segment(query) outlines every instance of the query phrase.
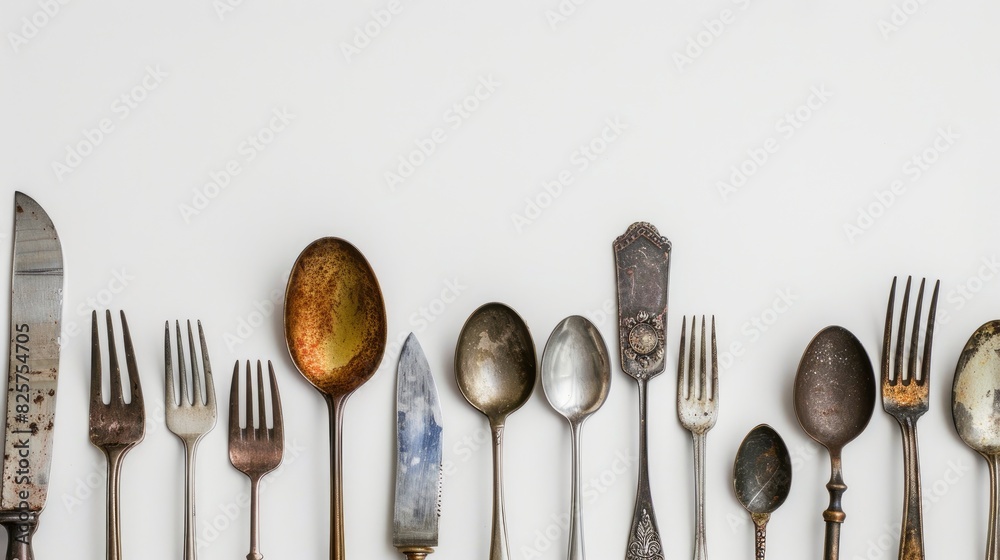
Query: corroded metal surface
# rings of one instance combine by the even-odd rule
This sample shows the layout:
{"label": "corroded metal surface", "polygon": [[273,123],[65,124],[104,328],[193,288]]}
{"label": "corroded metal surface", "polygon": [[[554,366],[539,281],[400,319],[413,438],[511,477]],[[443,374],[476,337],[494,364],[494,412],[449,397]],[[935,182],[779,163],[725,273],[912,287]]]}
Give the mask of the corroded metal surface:
{"label": "corroded metal surface", "polygon": [[766,525],[770,516],[786,499],[790,490],[792,479],[792,463],[788,449],[779,434],[766,424],[761,424],[749,432],[739,447],[734,464],[734,489],[738,500],[750,514],[755,526],[755,559],[764,560],[765,550]]}

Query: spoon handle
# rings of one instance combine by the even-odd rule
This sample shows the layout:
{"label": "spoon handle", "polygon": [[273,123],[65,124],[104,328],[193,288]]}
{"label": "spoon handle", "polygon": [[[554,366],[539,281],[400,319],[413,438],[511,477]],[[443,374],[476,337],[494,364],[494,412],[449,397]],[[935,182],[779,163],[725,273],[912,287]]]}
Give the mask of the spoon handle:
{"label": "spoon handle", "polygon": [[573,455],[572,462],[572,484],[571,515],[568,560],[585,560],[583,536],[582,506],[580,500],[582,492],[581,461],[581,432],[582,424],[571,421]]}
{"label": "spoon handle", "polygon": [[1000,543],[998,543],[998,537],[1000,537],[1000,511],[998,511],[998,493],[1000,490],[1000,456],[994,455],[984,455],[988,462],[990,474],[990,503],[988,537],[986,560],[1000,560]]}
{"label": "spoon handle", "polygon": [[826,528],[824,548],[824,560],[839,560],[840,536],[841,526],[846,517],[841,505],[842,497],[847,488],[843,480],[841,459],[839,450],[831,450],[832,477],[826,486],[830,495],[830,503],[828,509],[823,512],[823,517],[826,522]]}
{"label": "spoon handle", "polygon": [[493,444],[493,511],[491,543],[489,560],[508,560],[510,556],[506,531],[503,489],[503,475],[502,442],[504,427],[501,423],[491,425]]}
{"label": "spoon handle", "polygon": [[646,380],[638,379],[639,393],[640,429],[639,464],[639,475],[636,502],[626,553],[625,560],[663,560],[663,552],[652,503],[648,473],[647,440],[646,413],[647,403]]}
{"label": "spoon handle", "polygon": [[347,396],[328,398],[331,425],[330,429],[331,445],[331,537],[330,556],[331,560],[346,560],[344,536],[342,472],[342,432],[344,404]]}
{"label": "spoon handle", "polygon": [[755,526],[755,560],[765,560],[766,529],[766,525],[769,520],[770,514],[766,513],[759,514],[750,514]]}

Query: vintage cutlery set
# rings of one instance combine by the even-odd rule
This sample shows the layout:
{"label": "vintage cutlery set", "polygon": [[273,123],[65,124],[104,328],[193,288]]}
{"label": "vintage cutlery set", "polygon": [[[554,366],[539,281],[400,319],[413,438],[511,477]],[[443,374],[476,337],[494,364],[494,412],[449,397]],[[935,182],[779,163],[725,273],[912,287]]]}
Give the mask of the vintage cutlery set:
{"label": "vintage cutlery set", "polygon": [[[543,349],[538,376],[535,345],[526,324],[511,307],[490,302],[473,311],[460,332],[455,353],[455,375],[461,394],[488,419],[493,443],[493,524],[489,560],[509,559],[504,511],[502,446],[505,420],[529,399],[539,375],[547,402],[569,422],[573,450],[568,559],[585,558],[581,501],[581,437],[583,422],[605,403],[611,380],[610,354],[597,328],[582,316],[569,316],[556,326]],[[34,558],[30,543],[45,501],[51,462],[63,287],[62,256],[58,235],[44,210],[28,196],[16,192],[7,407],[0,520],[9,533],[7,560]],[[301,252],[289,276],[284,311],[285,339],[294,365],[329,403],[331,445],[331,559],[345,559],[341,466],[343,413],[347,398],[376,372],[386,346],[386,307],[374,272],[359,250],[342,239],[323,237]],[[636,380],[639,398],[638,489],[624,556],[625,560],[664,560],[650,489],[647,454],[647,398],[649,381],[665,369],[668,282],[671,244],[651,224],[638,222],[614,242],[621,370]],[[824,559],[838,559],[845,486],[841,470],[841,450],[865,429],[874,411],[877,385],[871,362],[859,340],[842,327],[827,327],[815,336],[803,353],[793,385],[794,411],[804,432],[828,449],[831,461]],[[442,452],[442,419],[434,379],[417,338],[412,333],[399,353],[396,406],[398,451],[392,543],[408,560],[422,560],[438,546]],[[907,279],[894,331],[896,280],[890,290],[880,366],[883,409],[898,421],[903,436],[905,488],[899,559],[924,559],[916,422],[928,410],[931,350],[939,283],[934,284],[923,332],[921,326],[925,281],[920,282],[912,321],[907,321],[911,282]],[[119,531],[119,477],[124,455],[144,438],[144,403],[125,313],[119,313],[128,381],[123,387],[112,313],[105,313],[110,395],[104,395],[99,319],[93,312],[90,440],[108,457],[107,558],[121,559]],[[166,322],[164,335],[166,424],[183,443],[186,457],[184,558],[194,560],[195,463],[198,441],[217,424],[217,405],[208,348],[201,324]],[[233,366],[229,410],[229,452],[232,465],[251,479],[250,560],[260,560],[257,484],[281,463],[284,440],[280,397],[273,365],[247,362]],[[1000,389],[1000,320],[980,326],[961,353],[953,385],[953,419],[960,438],[986,458],[992,475],[987,559],[998,558],[998,481],[1000,462],[1000,410],[995,405]],[[682,319],[677,381],[677,414],[681,426],[692,433],[695,476],[694,560],[708,559],[704,517],[706,439],[718,416],[719,392],[715,318]],[[765,525],[788,494],[792,478],[791,460],[783,439],[767,425],[759,425],[746,436],[736,454],[733,479],[736,498],[748,510],[756,528],[755,558],[764,559]],[[245,377],[242,412],[239,377]]]}

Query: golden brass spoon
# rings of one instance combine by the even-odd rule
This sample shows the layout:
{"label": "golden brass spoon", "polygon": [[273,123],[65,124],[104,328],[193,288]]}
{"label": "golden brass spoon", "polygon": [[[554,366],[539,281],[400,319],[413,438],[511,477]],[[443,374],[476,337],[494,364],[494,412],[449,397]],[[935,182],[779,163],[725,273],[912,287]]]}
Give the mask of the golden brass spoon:
{"label": "golden brass spoon", "polygon": [[342,487],[342,430],[344,405],[348,397],[372,376],[380,364],[386,346],[387,332],[385,305],[378,282],[367,260],[353,245],[339,238],[326,237],[315,241],[302,251],[292,268],[285,295],[284,318],[285,339],[292,360],[301,374],[322,393],[330,409],[331,435],[331,560],[345,560]]}

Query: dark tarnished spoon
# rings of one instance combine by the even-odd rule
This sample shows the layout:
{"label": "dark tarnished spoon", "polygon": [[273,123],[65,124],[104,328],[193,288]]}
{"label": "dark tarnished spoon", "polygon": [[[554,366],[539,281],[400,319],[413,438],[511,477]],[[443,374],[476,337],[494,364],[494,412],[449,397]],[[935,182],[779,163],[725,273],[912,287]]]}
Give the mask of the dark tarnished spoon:
{"label": "dark tarnished spoon", "polygon": [[345,560],[342,487],[342,430],[344,405],[348,397],[375,373],[383,356],[387,340],[386,312],[382,294],[374,273],[364,256],[351,244],[341,239],[328,237],[313,242],[302,251],[292,268],[285,295],[284,324],[286,343],[293,362],[299,371],[324,397],[330,410],[331,434],[331,559]]}
{"label": "dark tarnished spoon", "polygon": [[766,526],[772,513],[785,501],[790,490],[792,477],[792,463],[787,447],[778,433],[766,424],[760,424],[749,432],[739,447],[734,464],[734,488],[738,500],[750,514],[755,527],[755,560],[765,560],[765,549]]}
{"label": "dark tarnished spoon", "polygon": [[876,385],[872,365],[867,353],[856,337],[846,329],[835,325],[821,330],[807,346],[800,361],[794,383],[794,407],[798,422],[807,435],[828,449],[831,458],[832,476],[826,487],[830,494],[830,504],[823,514],[826,525],[824,556],[825,560],[837,560],[839,555],[840,528],[846,517],[841,504],[842,497],[847,488],[842,475],[841,453],[844,446],[858,436],[866,427],[874,411],[876,392]]}
{"label": "dark tarnished spoon", "polygon": [[969,339],[960,356],[953,383],[953,418],[956,429],[961,438],[968,446],[982,455],[989,465],[990,477],[990,503],[988,536],[986,558],[990,560],[1000,560],[1000,515],[998,511],[998,495],[1000,487],[1000,413],[996,405],[1000,399],[1000,320],[987,323],[978,328]]}
{"label": "dark tarnished spoon", "polygon": [[460,334],[456,350],[455,365],[458,386],[466,400],[488,418],[493,438],[493,520],[489,560],[508,560],[510,556],[506,533],[502,478],[502,442],[504,426],[507,416],[518,409],[528,400],[534,387],[537,373],[537,361],[533,342],[526,324],[514,310],[502,303],[488,303],[475,310],[467,320]]}

